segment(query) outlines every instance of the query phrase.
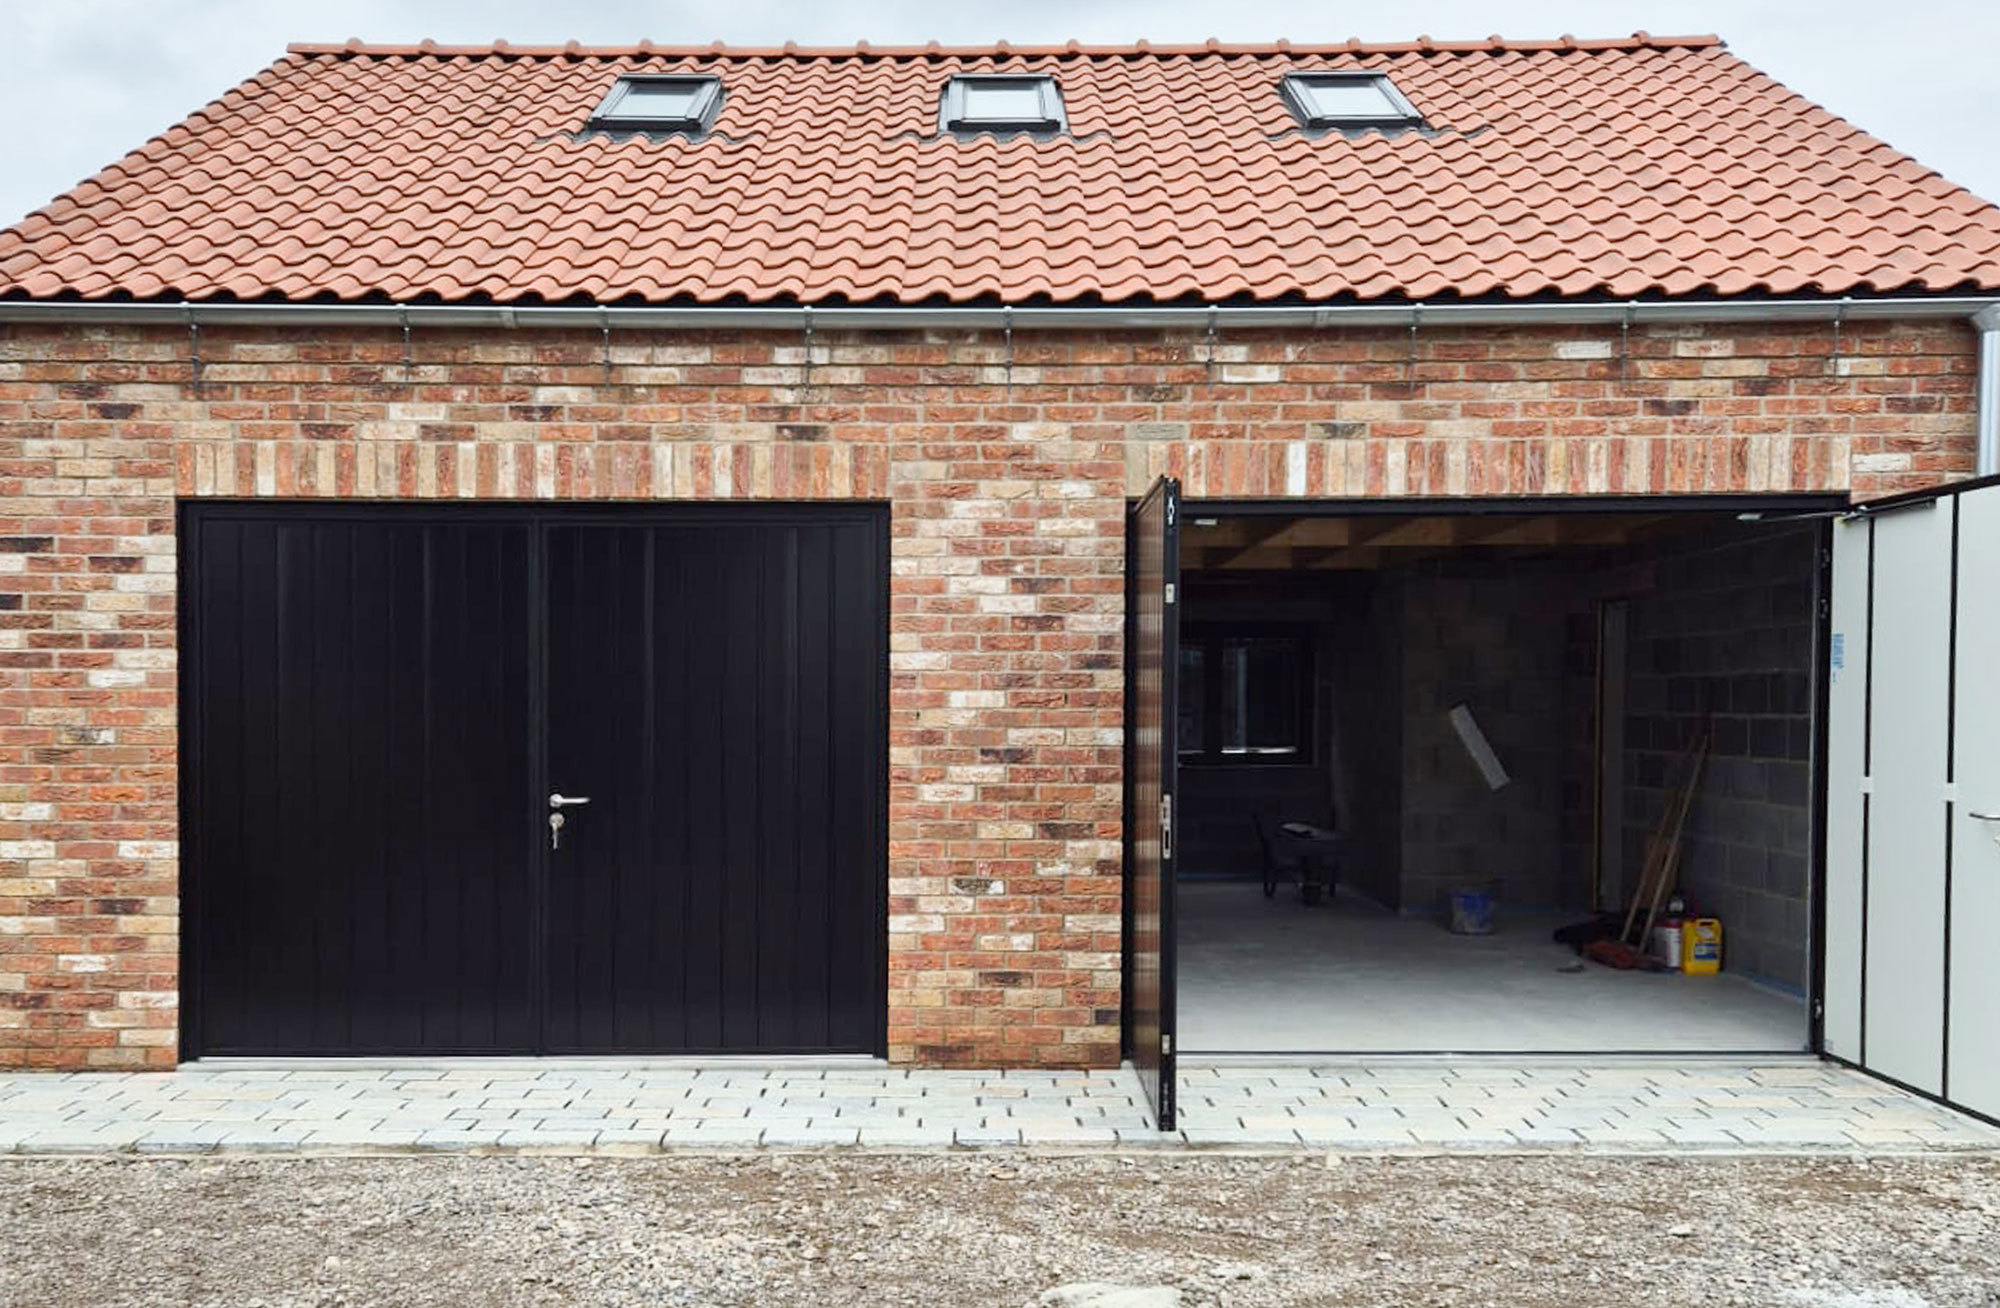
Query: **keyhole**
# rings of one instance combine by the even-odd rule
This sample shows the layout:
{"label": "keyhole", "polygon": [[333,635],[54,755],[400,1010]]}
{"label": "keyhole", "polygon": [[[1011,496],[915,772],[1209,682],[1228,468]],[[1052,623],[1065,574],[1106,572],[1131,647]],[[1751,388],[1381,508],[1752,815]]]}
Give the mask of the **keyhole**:
{"label": "keyhole", "polygon": [[551,834],[551,850],[559,848],[560,831],[566,821],[562,812],[551,812],[548,818],[548,823]]}

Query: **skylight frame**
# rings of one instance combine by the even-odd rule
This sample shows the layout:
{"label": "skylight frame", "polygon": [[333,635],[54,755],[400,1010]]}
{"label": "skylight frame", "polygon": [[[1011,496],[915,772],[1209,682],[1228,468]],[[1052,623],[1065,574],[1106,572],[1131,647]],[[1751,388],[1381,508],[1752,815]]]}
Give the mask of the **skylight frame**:
{"label": "skylight frame", "polygon": [[[1381,128],[1423,126],[1423,116],[1400,91],[1387,73],[1373,70],[1309,70],[1285,74],[1280,83],[1281,97],[1302,125],[1308,128]],[[1316,102],[1313,93],[1314,83],[1366,84],[1380,92],[1388,106],[1387,112],[1364,114],[1324,113]]]}
{"label": "skylight frame", "polygon": [[[944,134],[963,136],[1017,133],[1051,135],[1067,131],[1066,108],[1058,82],[1053,74],[1036,72],[953,74],[941,88],[939,106],[939,131]],[[1035,88],[1039,96],[1040,113],[1036,117],[978,118],[969,116],[966,92],[970,87],[1030,86]]]}
{"label": "skylight frame", "polygon": [[[673,74],[632,73],[620,75],[587,121],[585,129],[621,133],[667,133],[680,132],[697,135],[707,132],[712,126],[721,104],[722,96],[721,80],[717,75],[693,73]],[[676,116],[621,112],[621,107],[634,89],[649,86],[673,87],[693,90],[695,94],[684,114]]]}

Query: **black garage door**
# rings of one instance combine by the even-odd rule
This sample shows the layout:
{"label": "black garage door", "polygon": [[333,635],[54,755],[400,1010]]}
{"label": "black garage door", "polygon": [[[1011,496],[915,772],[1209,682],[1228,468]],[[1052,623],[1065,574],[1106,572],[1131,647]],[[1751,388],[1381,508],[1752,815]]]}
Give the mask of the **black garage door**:
{"label": "black garage door", "polygon": [[197,504],[182,523],[186,1054],[881,1052],[885,1038],[886,514],[869,506],[540,509]]}

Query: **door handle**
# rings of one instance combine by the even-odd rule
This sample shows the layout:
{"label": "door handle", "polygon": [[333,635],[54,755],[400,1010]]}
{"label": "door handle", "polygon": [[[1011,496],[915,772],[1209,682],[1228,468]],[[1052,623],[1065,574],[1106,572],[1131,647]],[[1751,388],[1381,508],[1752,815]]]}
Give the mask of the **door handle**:
{"label": "door handle", "polygon": [[554,792],[549,795],[549,805],[551,809],[558,809],[570,806],[587,804],[591,801],[589,797],[565,796],[558,792]]}
{"label": "door handle", "polygon": [[2000,822],[2000,814],[1991,814],[1972,811],[1968,811],[1967,816],[1975,820],[1986,822]]}

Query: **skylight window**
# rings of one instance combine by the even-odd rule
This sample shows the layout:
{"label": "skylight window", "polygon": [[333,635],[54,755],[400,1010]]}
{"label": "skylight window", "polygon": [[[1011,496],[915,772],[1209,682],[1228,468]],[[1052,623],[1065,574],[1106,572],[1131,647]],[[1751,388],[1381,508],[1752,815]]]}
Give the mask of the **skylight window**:
{"label": "skylight window", "polygon": [[1303,125],[1310,127],[1373,127],[1420,124],[1422,117],[1384,74],[1355,72],[1290,74],[1282,80],[1282,94]]}
{"label": "skylight window", "polygon": [[1067,126],[1063,102],[1054,78],[1046,75],[963,75],[952,77],[946,84],[940,101],[940,126],[943,131],[965,133],[1022,131],[1031,132],[1055,132]]}
{"label": "skylight window", "polygon": [[629,76],[620,78],[594,112],[587,126],[593,129],[633,132],[704,132],[712,125],[721,100],[720,79],[710,76]]}

